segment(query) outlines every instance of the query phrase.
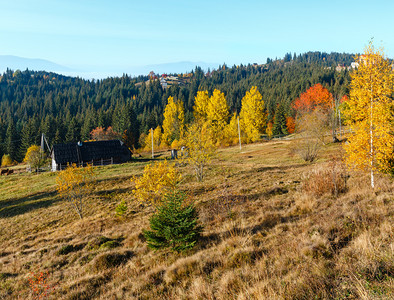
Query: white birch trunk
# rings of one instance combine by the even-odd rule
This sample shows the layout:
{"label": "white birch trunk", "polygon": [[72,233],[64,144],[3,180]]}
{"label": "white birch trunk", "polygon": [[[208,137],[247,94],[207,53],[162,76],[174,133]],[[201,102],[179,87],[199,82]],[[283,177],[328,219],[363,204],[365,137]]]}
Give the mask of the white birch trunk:
{"label": "white birch trunk", "polygon": [[371,110],[370,111],[370,156],[371,178],[371,187],[374,188],[374,180],[373,161],[373,154],[374,156],[373,149],[373,109],[373,90],[371,85],[371,101],[370,106]]}

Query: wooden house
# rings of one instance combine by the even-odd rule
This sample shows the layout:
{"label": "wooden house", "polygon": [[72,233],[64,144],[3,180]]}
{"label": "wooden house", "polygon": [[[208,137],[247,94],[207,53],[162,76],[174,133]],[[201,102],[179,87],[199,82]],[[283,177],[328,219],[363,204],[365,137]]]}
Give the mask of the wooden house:
{"label": "wooden house", "polygon": [[83,142],[64,144],[58,144],[54,145],[51,152],[52,164],[51,170],[54,171],[61,170],[67,167],[68,164],[72,164],[74,163],[81,166],[88,164],[97,165],[105,165],[110,164],[123,163],[131,160],[131,152],[121,140],[110,140],[108,141],[101,141]]}

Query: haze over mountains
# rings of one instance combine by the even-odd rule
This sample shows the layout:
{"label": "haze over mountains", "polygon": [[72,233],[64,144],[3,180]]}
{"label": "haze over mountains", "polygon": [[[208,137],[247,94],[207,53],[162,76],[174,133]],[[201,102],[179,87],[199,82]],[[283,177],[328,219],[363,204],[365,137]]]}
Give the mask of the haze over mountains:
{"label": "haze over mountains", "polygon": [[44,59],[37,59],[25,58],[16,56],[8,55],[0,55],[0,72],[4,72],[8,68],[14,70],[18,69],[20,70],[24,70],[27,68],[31,70],[40,71],[57,72],[61,73],[63,72],[67,72],[71,71],[71,69]]}
{"label": "haze over mountains", "polygon": [[129,66],[125,64],[124,66],[85,66],[71,67],[65,66],[43,59],[37,59],[27,58],[10,55],[0,55],[0,73],[3,73],[8,68],[12,70],[23,70],[30,69],[28,70],[53,72],[69,76],[78,76],[87,79],[101,79],[109,77],[121,76],[126,73],[132,76],[145,75],[152,71],[156,73],[185,73],[195,69],[196,65],[200,67],[204,70],[212,70],[218,67],[219,63],[194,62],[186,61],[170,63],[156,64],[141,66]]}

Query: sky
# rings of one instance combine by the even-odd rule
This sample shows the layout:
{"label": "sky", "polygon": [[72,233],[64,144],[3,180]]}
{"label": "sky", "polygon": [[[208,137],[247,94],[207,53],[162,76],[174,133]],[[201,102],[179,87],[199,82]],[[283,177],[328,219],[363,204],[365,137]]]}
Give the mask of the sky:
{"label": "sky", "polygon": [[267,58],[283,57],[287,52],[300,54],[309,51],[360,53],[373,37],[375,46],[383,46],[387,56],[394,58],[394,1],[386,0],[365,1],[361,0],[299,1],[204,0],[194,1],[176,0],[158,1],[110,0],[0,0],[0,55],[12,55],[29,58],[45,59],[81,72],[90,72],[90,74],[104,74],[126,73],[135,75],[142,66],[181,62],[183,61],[233,65],[253,63],[265,63]]}

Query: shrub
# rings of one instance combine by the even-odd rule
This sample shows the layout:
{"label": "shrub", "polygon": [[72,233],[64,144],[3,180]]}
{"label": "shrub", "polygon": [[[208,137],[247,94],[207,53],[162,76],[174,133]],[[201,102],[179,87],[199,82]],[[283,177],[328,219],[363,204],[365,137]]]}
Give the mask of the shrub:
{"label": "shrub", "polygon": [[130,251],[126,251],[124,252],[115,252],[105,253],[96,257],[92,262],[92,270],[98,272],[104,271],[118,266],[123,264],[134,255],[134,253]]}
{"label": "shrub", "polygon": [[132,181],[135,181],[136,185],[133,192],[139,202],[144,203],[150,203],[156,206],[161,204],[166,194],[174,190],[181,179],[181,175],[179,173],[176,169],[174,165],[165,160],[166,161],[158,162],[151,164],[147,165],[144,169],[143,177],[139,178],[133,178]]}
{"label": "shrub", "polygon": [[185,204],[185,194],[179,191],[175,191],[170,194],[167,194],[164,203],[158,207],[157,213],[151,217],[150,222],[151,231],[143,231],[149,247],[156,250],[163,248],[171,247],[172,250],[178,252],[193,248],[199,239],[202,228],[198,224],[198,215],[193,203],[189,204]]}
{"label": "shrub", "polygon": [[127,210],[128,208],[126,203],[123,199],[117,206],[115,209],[115,212],[116,216],[120,217],[124,215],[124,214]]}
{"label": "shrub", "polygon": [[112,241],[108,241],[100,245],[100,249],[106,249],[104,250],[111,249],[121,246],[120,245],[122,244],[119,241],[115,240],[110,240]]}
{"label": "shrub", "polygon": [[1,165],[3,167],[12,166],[13,164],[13,162],[10,155],[9,154],[5,154],[2,156]]}
{"label": "shrub", "polygon": [[89,250],[98,250],[101,246],[102,245],[106,243],[106,242],[113,241],[113,239],[108,238],[104,236],[100,236],[96,237],[87,244],[86,249]]}
{"label": "shrub", "polygon": [[56,286],[54,285],[49,284],[49,279],[50,275],[49,272],[31,272],[29,277],[28,279],[28,283],[31,291],[33,295],[33,299],[44,299],[48,297],[49,297],[50,293],[54,290]]}
{"label": "shrub", "polygon": [[57,255],[65,255],[74,251],[74,246],[72,245],[66,245],[62,246],[57,252]]}
{"label": "shrub", "polygon": [[302,185],[302,189],[306,192],[318,197],[324,194],[329,193],[336,197],[341,193],[347,192],[347,180],[349,176],[347,173],[345,166],[342,161],[340,161],[333,159],[329,164],[327,168],[320,167],[315,169],[308,174]]}

